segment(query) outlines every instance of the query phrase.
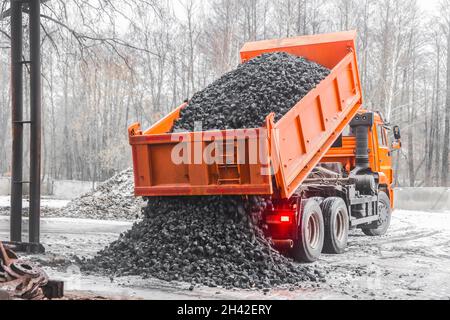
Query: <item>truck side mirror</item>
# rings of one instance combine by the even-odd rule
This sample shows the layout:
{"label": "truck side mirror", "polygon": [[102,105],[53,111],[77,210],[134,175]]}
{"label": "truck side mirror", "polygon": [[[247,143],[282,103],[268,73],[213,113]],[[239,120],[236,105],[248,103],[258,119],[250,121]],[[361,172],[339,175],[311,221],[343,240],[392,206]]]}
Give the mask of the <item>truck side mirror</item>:
{"label": "truck side mirror", "polygon": [[395,141],[392,145],[392,150],[399,150],[402,148],[401,139],[401,131],[399,126],[395,126],[394,125],[393,130]]}
{"label": "truck side mirror", "polygon": [[394,134],[395,141],[396,140],[401,140],[401,131],[399,126],[394,126],[393,130]]}

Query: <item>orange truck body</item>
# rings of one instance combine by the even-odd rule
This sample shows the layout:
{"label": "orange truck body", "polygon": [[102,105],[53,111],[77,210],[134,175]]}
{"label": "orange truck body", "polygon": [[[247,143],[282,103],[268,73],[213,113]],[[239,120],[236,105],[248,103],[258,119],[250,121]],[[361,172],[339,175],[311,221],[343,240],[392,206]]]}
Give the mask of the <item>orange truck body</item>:
{"label": "orange truck body", "polygon": [[[344,147],[330,152],[331,147],[362,107],[362,92],[355,49],[356,31],[337,33],[249,43],[244,46],[241,52],[241,61],[244,63],[264,53],[275,52],[284,52],[303,57],[327,67],[331,70],[331,74],[298,103],[278,122],[274,122],[274,114],[268,115],[265,125],[260,128],[230,131],[179,133],[170,133],[174,123],[179,118],[180,110],[187,105],[182,105],[145,132],[137,122],[129,128],[129,141],[132,147],[136,196],[181,196],[204,195],[271,195],[276,193],[282,198],[288,199],[294,194],[315,167],[322,161],[338,157],[341,162],[344,152],[352,162],[352,137],[344,138]],[[258,160],[251,164],[235,159],[225,159],[230,156],[224,153],[224,163],[210,163],[202,158],[186,163],[174,163],[173,158],[174,149],[182,142],[190,142],[188,150],[194,152],[197,147],[202,153],[219,141],[233,150],[239,147],[243,147],[247,158],[250,153],[252,144],[260,147]],[[261,173],[273,167],[277,168],[274,179],[269,175]]]}

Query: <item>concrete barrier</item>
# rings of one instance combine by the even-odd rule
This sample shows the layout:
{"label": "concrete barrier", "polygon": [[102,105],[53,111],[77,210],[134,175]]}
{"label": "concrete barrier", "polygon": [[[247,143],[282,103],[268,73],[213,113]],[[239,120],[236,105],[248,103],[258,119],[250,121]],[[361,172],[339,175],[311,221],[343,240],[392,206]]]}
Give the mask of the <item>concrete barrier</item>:
{"label": "concrete barrier", "polygon": [[[70,181],[60,180],[58,181],[46,181],[42,184],[41,189],[43,196],[50,196],[56,199],[69,200],[77,197],[85,193],[90,192],[93,188],[93,182],[79,181]],[[10,178],[4,177],[0,177],[0,196],[5,196],[10,195],[10,189],[11,187]],[[28,185],[24,185],[24,195],[28,195]],[[97,186],[97,182],[94,186]]]}
{"label": "concrete barrier", "polygon": [[72,199],[91,191],[95,188],[97,184],[93,184],[92,182],[78,181],[59,180],[57,181],[53,181],[52,186],[52,196],[58,199]]}
{"label": "concrete barrier", "polygon": [[0,177],[0,195],[9,195],[11,186],[9,178],[6,178]]}
{"label": "concrete barrier", "polygon": [[427,211],[440,212],[450,212],[450,188],[399,188],[395,190],[395,208],[401,210]]}
{"label": "concrete barrier", "polygon": [[[395,208],[401,210],[432,211],[446,211],[450,212],[450,188],[399,188],[395,190]],[[69,200],[79,196],[92,190],[92,182],[76,181],[55,181],[44,184],[46,185],[42,187],[43,195],[53,196],[55,199]],[[0,195],[9,195],[10,191],[10,179],[8,178],[0,177]],[[24,189],[24,193],[28,192]]]}
{"label": "concrete barrier", "polygon": [[[7,177],[0,177],[0,196],[10,195],[11,187],[11,178]],[[23,193],[24,195],[28,195],[29,193],[29,186],[28,184],[24,184],[23,187]],[[43,187],[45,188],[45,183]]]}

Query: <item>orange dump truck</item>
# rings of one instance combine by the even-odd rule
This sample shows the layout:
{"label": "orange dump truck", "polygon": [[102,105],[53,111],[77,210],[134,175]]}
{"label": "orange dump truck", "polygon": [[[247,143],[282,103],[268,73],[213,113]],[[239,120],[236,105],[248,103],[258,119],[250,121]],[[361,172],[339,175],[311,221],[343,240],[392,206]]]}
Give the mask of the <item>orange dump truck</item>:
{"label": "orange dump truck", "polygon": [[331,70],[331,74],[298,103],[279,121],[275,122],[274,114],[267,115],[266,123],[259,128],[249,128],[238,130],[179,133],[170,133],[185,103],[146,131],[142,131],[139,123],[129,127],[129,140],[132,148],[136,196],[201,196],[222,195],[261,196],[265,198],[267,207],[263,215],[266,234],[278,249],[291,255],[298,261],[309,262],[316,261],[322,252],[333,254],[343,253],[347,245],[349,228],[360,228],[369,236],[383,235],[388,230],[393,205],[391,151],[400,147],[400,130],[394,126],[395,143],[389,145],[389,132],[392,128],[384,122],[380,114],[362,110],[362,91],[355,48],[356,31],[246,43],[241,52],[242,63],[268,52],[285,52],[315,61]]}

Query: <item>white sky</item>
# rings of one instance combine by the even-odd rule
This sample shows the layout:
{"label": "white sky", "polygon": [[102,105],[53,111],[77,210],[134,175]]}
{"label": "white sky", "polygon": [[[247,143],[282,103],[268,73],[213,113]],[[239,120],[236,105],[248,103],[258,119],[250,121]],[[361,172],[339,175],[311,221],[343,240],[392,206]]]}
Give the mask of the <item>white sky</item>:
{"label": "white sky", "polygon": [[419,5],[425,10],[432,12],[437,10],[437,6],[439,2],[439,0],[418,0]]}
{"label": "white sky", "polygon": [[[432,11],[437,11],[437,7],[439,2],[439,0],[417,0],[422,9],[427,11],[430,13],[434,12]],[[176,0],[173,1],[175,13],[178,16],[182,16],[184,13],[183,9],[180,3],[180,1]]]}
{"label": "white sky", "polygon": [[[420,7],[429,14],[432,14],[437,13],[440,0],[417,0]],[[185,11],[182,5],[182,0],[172,0],[173,9],[175,14],[179,19],[183,20],[185,16]],[[128,22],[124,23],[127,24]]]}

